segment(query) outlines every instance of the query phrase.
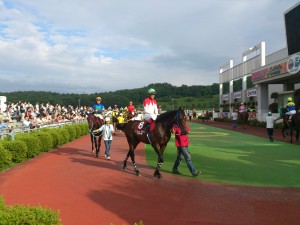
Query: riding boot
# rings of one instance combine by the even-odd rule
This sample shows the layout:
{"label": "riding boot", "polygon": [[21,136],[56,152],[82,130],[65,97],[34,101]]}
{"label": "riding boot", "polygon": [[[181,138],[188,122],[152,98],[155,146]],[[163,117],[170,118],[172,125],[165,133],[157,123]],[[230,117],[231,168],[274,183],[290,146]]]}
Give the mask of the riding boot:
{"label": "riding boot", "polygon": [[149,121],[153,119],[149,119],[148,121],[145,121],[142,129],[148,131],[150,126],[150,125]]}

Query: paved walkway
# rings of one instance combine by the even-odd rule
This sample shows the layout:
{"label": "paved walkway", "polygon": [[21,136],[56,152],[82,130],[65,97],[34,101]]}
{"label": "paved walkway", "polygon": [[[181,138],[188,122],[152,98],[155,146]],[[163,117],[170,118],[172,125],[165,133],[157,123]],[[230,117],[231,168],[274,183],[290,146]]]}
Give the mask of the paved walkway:
{"label": "paved walkway", "polygon": [[280,224],[295,225],[300,223],[300,189],[292,188],[277,188],[245,187],[229,185],[223,185],[201,181],[194,179],[163,173],[163,179],[153,178],[153,170],[146,165],[144,147],[141,143],[136,152],[136,161],[141,172],[141,177],[135,176],[131,163],[128,163],[129,170],[125,172],[122,169],[122,163],[128,149],[126,140],[123,133],[119,133],[114,138],[111,153],[112,160],[108,161],[102,157],[104,144],[101,148],[101,157],[97,160],[90,152],[90,141],[89,136],[82,137],[57,149],[21,164],[0,174],[0,193],[4,198],[7,204],[42,205],[59,211],[64,225],[109,225],[113,223],[117,225],[130,225],[141,220],[147,225],[181,225],[206,224],[211,225],[215,224],[268,225]]}

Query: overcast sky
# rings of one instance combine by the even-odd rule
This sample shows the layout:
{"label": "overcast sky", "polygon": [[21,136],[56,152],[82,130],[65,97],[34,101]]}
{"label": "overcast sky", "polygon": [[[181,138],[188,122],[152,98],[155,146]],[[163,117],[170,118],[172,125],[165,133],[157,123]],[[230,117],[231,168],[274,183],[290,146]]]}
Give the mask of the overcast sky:
{"label": "overcast sky", "polygon": [[235,65],[242,62],[242,52],[262,41],[266,41],[266,50],[268,54],[286,47],[286,43],[283,13],[300,0],[217,0],[213,1],[199,0],[87,0],[0,0],[0,92],[25,91],[50,91],[62,93],[90,93],[111,91],[144,87],[152,83],[159,83],[166,82],[176,86],[187,85],[209,85],[213,83],[218,83],[219,66],[233,59]]}

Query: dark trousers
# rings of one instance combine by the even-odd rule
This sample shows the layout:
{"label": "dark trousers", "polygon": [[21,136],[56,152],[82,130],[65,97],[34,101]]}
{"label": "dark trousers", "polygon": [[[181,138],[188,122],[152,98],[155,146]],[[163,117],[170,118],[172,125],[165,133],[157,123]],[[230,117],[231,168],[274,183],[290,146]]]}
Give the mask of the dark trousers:
{"label": "dark trousers", "polygon": [[273,128],[267,128],[267,132],[270,140],[273,140]]}

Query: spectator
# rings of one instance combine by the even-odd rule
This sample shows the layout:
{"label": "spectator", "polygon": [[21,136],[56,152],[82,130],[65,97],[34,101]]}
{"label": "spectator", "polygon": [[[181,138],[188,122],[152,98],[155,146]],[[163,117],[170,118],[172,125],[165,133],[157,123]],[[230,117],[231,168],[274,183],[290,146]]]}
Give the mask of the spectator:
{"label": "spectator", "polygon": [[238,115],[235,109],[231,115],[233,128],[236,128],[237,124],[237,121]]}

